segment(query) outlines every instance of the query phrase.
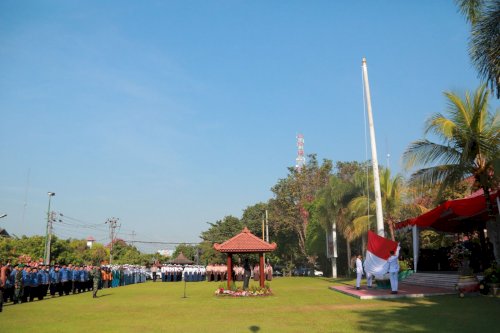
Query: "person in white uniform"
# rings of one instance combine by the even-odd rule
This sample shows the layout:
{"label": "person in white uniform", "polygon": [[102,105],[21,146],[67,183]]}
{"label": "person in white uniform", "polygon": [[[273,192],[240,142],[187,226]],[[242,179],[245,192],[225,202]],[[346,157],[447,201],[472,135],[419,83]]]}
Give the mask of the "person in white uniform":
{"label": "person in white uniform", "polygon": [[399,246],[396,251],[396,254],[394,251],[390,251],[391,256],[389,258],[387,262],[388,264],[388,271],[390,276],[391,292],[393,294],[397,294],[398,290],[398,280],[399,264],[398,260],[399,252]]}
{"label": "person in white uniform", "polygon": [[362,257],[361,255],[357,255],[356,262],[356,290],[360,290],[360,286],[363,273]]}

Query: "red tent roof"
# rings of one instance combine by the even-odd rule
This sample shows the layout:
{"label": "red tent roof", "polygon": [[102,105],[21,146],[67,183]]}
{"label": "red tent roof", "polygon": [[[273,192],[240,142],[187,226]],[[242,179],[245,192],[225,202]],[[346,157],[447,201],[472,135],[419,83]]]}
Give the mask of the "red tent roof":
{"label": "red tent roof", "polygon": [[275,250],[277,246],[276,243],[269,244],[263,240],[258,237],[254,235],[245,227],[242,232],[221,244],[215,243],[214,247],[217,251],[225,253],[253,253],[270,252]]}
{"label": "red tent roof", "polygon": [[[471,229],[471,221],[484,221],[488,218],[485,198],[482,189],[474,193],[470,196],[462,199],[450,200],[445,202],[433,209],[417,217],[400,222],[395,225],[396,229],[415,225],[424,228],[432,228],[439,231],[450,232],[454,232],[463,231]],[[498,197],[498,191],[490,192],[490,198],[493,205],[494,214],[498,214],[498,206],[496,200]]]}

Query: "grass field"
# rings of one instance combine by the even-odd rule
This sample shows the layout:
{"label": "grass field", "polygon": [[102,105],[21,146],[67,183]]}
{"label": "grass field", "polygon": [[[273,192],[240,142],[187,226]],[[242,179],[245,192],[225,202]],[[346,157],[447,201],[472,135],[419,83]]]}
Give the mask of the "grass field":
{"label": "grass field", "polygon": [[[184,283],[148,283],[98,291],[101,297],[93,300],[90,292],[16,305],[6,305],[0,316],[0,332],[63,332],[67,333],[84,332],[225,332],[403,332],[498,332],[500,327],[500,298],[482,296],[468,297],[461,299],[456,296],[441,296],[429,298],[398,300],[360,300],[329,290],[332,280],[320,278],[277,278],[270,283],[275,295],[270,297],[248,298],[214,297],[214,291],[220,284],[206,282],[188,283],[184,299]],[[335,283],[353,283],[349,280],[336,280]]]}

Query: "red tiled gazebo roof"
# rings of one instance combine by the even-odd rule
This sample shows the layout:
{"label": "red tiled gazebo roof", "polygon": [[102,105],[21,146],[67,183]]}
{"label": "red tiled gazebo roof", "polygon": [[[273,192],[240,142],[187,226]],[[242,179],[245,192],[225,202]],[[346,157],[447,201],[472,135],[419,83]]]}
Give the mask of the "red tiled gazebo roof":
{"label": "red tiled gazebo roof", "polygon": [[242,232],[221,244],[215,243],[213,248],[218,251],[224,253],[256,253],[269,252],[274,251],[277,247],[276,243],[269,244],[263,240],[258,237],[254,235],[245,227]]}

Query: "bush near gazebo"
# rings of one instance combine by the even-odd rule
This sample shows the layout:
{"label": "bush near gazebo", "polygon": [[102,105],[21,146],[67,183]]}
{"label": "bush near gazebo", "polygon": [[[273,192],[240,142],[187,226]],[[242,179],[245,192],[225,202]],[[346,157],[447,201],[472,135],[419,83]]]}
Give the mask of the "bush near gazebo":
{"label": "bush near gazebo", "polygon": [[268,283],[265,284],[265,287],[261,288],[261,286],[251,285],[248,290],[244,290],[243,287],[237,287],[235,283],[233,282],[230,289],[225,288],[225,284],[220,284],[218,288],[215,292],[215,296],[221,296],[244,297],[268,296],[274,295]]}
{"label": "bush near gazebo", "polygon": [[494,295],[498,294],[497,293],[500,288],[500,266],[493,264],[492,266],[484,271],[484,277],[482,281],[481,282],[480,288],[483,294],[487,294],[490,293]]}

